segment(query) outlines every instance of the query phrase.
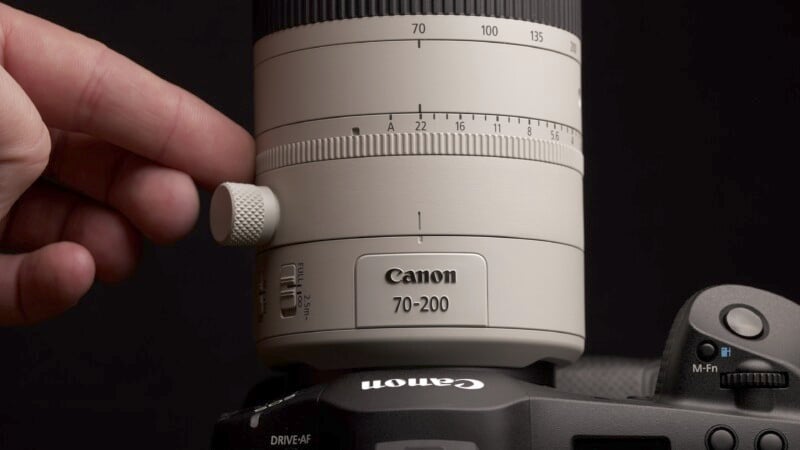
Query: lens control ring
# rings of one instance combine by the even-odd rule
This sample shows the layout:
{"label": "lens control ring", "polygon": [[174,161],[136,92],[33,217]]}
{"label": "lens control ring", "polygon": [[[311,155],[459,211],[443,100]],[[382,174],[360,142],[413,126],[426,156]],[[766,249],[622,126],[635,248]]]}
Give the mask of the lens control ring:
{"label": "lens control ring", "polygon": [[393,133],[385,134],[340,136],[289,143],[268,149],[257,156],[257,169],[259,174],[288,166],[316,162],[356,158],[403,156],[447,156],[508,158],[548,163],[572,169],[583,175],[583,154],[571,146],[549,140],[485,134],[453,133]]}

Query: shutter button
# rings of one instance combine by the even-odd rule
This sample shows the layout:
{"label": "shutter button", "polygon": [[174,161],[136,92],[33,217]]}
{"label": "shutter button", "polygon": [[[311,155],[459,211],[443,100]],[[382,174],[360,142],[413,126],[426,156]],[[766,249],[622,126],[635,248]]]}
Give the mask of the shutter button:
{"label": "shutter button", "polygon": [[742,338],[749,339],[755,339],[761,336],[765,328],[763,319],[751,309],[743,307],[735,307],[726,313],[724,320],[725,324],[731,332]]}

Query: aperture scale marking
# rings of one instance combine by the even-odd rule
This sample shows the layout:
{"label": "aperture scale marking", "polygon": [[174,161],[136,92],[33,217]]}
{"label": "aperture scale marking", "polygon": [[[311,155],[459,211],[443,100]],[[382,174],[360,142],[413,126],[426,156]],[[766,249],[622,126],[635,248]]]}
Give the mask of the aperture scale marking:
{"label": "aperture scale marking", "polygon": [[441,132],[456,133],[473,133],[521,137],[549,140],[582,149],[582,133],[577,129],[565,124],[539,118],[493,113],[446,111],[426,111],[420,103],[415,111],[380,113],[333,117],[316,119],[280,126],[259,134],[259,150],[309,139],[316,139],[355,134],[365,135],[401,132],[412,133]]}

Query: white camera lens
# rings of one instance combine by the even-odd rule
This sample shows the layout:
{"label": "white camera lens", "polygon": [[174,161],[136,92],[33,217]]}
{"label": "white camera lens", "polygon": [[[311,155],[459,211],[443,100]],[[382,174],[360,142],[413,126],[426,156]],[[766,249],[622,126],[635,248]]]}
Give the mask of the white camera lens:
{"label": "white camera lens", "polygon": [[269,364],[306,363],[322,369],[411,365],[523,367],[540,360],[567,362],[577,359],[584,346],[584,313],[580,0],[256,0],[255,97],[257,152],[256,186],[251,189],[220,188],[212,212],[216,238],[223,243],[258,246],[256,331],[260,353]]}

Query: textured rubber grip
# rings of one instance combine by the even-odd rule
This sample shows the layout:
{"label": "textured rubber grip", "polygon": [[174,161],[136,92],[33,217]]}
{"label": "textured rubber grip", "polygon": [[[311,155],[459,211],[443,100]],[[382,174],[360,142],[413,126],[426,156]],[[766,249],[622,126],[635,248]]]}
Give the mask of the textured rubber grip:
{"label": "textured rubber grip", "polygon": [[556,372],[556,388],[561,391],[610,399],[645,398],[654,396],[659,366],[659,360],[645,360],[610,357],[587,356],[582,358],[572,365],[560,368]]}
{"label": "textured rubber grip", "polygon": [[255,41],[274,32],[309,24],[355,18],[406,15],[459,15],[493,17],[521,20],[553,26],[581,36],[581,0],[254,0],[254,35]]}

